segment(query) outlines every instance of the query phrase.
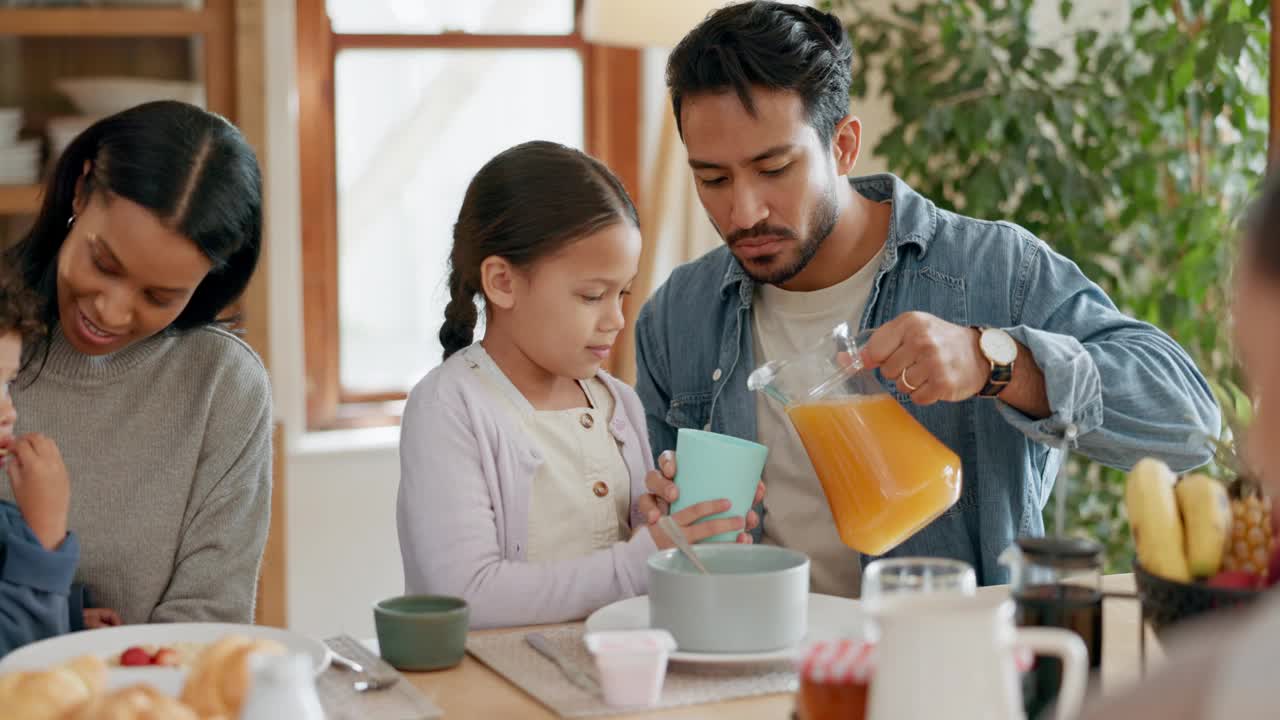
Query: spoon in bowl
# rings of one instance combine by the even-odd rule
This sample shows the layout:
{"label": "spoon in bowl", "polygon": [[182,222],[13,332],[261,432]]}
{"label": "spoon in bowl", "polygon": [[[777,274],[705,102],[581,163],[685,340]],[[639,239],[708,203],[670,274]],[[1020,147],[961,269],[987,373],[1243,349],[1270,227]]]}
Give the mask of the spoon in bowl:
{"label": "spoon in bowl", "polygon": [[706,575],[710,574],[693,549],[679,526],[670,515],[664,515],[659,518],[657,525],[667,534],[680,550],[702,574]]}

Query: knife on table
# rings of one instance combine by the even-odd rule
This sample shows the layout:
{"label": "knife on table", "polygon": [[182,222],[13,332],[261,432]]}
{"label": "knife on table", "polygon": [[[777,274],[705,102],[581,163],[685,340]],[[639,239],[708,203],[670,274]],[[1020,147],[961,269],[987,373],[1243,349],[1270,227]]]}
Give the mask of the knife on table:
{"label": "knife on table", "polygon": [[539,632],[531,632],[525,635],[526,642],[537,652],[553,662],[570,682],[588,692],[597,694],[600,690],[598,684],[591,676],[562,655],[559,651],[555,649],[545,636]]}

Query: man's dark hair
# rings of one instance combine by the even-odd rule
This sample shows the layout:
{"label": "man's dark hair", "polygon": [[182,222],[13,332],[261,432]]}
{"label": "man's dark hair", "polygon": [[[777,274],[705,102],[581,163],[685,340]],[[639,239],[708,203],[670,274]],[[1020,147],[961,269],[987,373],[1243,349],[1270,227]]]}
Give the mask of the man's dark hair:
{"label": "man's dark hair", "polygon": [[799,93],[810,122],[824,143],[831,141],[837,122],[848,113],[854,48],[838,17],[804,6],[758,0],[724,7],[709,16],[678,43],[668,60],[666,77],[678,130],[682,136],[681,107],[687,95],[734,91],[750,114],[756,112],[750,93],[753,86]]}

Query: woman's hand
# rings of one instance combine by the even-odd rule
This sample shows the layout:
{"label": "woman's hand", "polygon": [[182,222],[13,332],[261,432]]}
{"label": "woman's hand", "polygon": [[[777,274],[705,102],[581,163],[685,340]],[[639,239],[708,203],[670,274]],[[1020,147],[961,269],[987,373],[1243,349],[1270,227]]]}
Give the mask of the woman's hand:
{"label": "woman's hand", "polygon": [[119,626],[123,624],[123,620],[115,611],[108,608],[88,608],[83,611],[84,626],[88,629],[96,629]]}
{"label": "woman's hand", "polygon": [[[759,515],[753,510],[749,510],[744,522],[743,518],[721,518],[704,522],[698,522],[707,516],[727,511],[731,508],[731,502],[725,498],[698,503],[673,514],[673,518],[681,526],[690,542],[695,542],[721,533],[739,531],[737,542],[747,544],[752,542],[751,536],[745,533],[759,526]],[[638,499],[638,506],[660,548],[673,547],[672,542],[656,526],[658,519],[669,512],[670,505],[679,498],[679,490],[673,481],[676,473],[676,461],[673,451],[666,451],[659,456],[658,462],[659,470],[650,471],[646,477],[646,487],[649,492]],[[765,495],[765,485],[759,482],[752,506],[761,503]]]}

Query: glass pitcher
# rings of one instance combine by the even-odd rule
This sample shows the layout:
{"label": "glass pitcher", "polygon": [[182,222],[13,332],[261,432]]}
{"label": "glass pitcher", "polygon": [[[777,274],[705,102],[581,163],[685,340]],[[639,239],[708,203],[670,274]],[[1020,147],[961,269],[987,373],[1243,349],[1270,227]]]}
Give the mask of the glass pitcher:
{"label": "glass pitcher", "polygon": [[961,490],[961,463],[959,457],[933,436],[890,395],[874,373],[860,365],[860,349],[870,333],[855,334],[848,323],[839,324],[802,356],[782,361],[771,361],[756,369],[747,380],[750,390],[762,392],[782,405],[802,441],[822,485],[842,542],[867,555],[883,555],[934,520],[956,502]]}

